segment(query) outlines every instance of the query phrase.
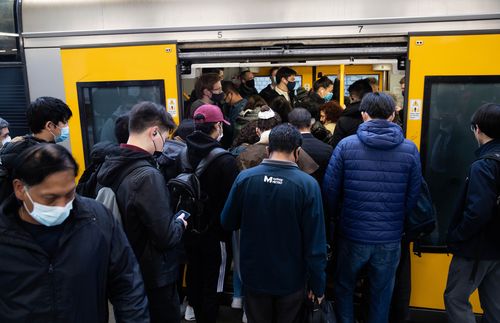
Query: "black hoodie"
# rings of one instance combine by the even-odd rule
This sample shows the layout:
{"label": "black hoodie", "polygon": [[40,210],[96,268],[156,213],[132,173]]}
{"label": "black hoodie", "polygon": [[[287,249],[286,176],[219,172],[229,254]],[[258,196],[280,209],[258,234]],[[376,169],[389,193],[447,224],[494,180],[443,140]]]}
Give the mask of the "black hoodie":
{"label": "black hoodie", "polygon": [[103,186],[111,187],[124,171],[130,168],[133,163],[142,166],[131,171],[122,182],[116,192],[117,203],[121,212],[124,229],[136,256],[139,261],[145,284],[147,289],[165,286],[176,281],[178,270],[178,260],[176,248],[181,240],[184,229],[182,221],[175,218],[170,205],[170,198],[163,175],[157,168],[157,164],[152,155],[139,149],[126,148],[122,146],[120,150],[120,155],[107,158],[98,173],[98,183]]}
{"label": "black hoodie", "polygon": [[361,101],[356,103],[350,104],[342,113],[336,124],[333,136],[330,142],[334,149],[341,140],[351,135],[355,135],[359,126],[363,121],[360,110],[359,109]]}
{"label": "black hoodie", "polygon": [[[238,169],[235,158],[229,154],[225,154],[218,157],[210,163],[205,171],[200,177],[201,190],[208,195],[208,199],[204,206],[204,211],[209,220],[210,225],[207,234],[211,235],[221,241],[227,241],[230,237],[230,232],[223,230],[220,224],[220,215],[224,206],[232,185],[238,174]],[[186,142],[188,150],[188,157],[191,165],[194,169],[203,158],[209,154],[213,149],[220,146],[219,142],[200,131],[196,131],[187,137]]]}

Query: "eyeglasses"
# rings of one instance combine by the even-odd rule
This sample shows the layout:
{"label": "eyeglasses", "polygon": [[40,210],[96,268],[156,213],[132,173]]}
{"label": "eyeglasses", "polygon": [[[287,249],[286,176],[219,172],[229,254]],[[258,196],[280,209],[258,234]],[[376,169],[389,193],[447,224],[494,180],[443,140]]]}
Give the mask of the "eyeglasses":
{"label": "eyeglasses", "polygon": [[470,128],[471,131],[474,132],[477,130],[477,125],[473,123],[471,123]]}

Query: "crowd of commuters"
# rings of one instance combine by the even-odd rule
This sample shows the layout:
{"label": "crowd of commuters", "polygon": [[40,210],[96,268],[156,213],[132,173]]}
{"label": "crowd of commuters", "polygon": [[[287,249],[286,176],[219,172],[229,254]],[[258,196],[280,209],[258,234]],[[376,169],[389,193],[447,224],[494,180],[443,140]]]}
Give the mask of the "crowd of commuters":
{"label": "crowd of commuters", "polygon": [[[296,95],[295,70],[285,67],[270,69],[271,83],[258,94],[252,71],[241,71],[238,83],[225,81],[222,69],[206,71],[199,78],[185,108],[186,118],[177,126],[164,107],[151,102],[138,102],[128,114],[116,118],[114,133],[119,144],[99,143],[93,147],[89,164],[76,186],[78,166],[68,149],[56,144],[68,140],[71,111],[63,101],[49,97],[37,98],[26,110],[31,134],[10,139],[8,122],[0,118],[1,197],[0,216],[0,308],[0,322],[106,322],[110,301],[117,322],[180,322],[182,317],[202,323],[216,323],[226,275],[232,267],[233,307],[244,309],[243,322],[298,322],[304,302],[333,301],[338,322],[354,323],[354,294],[361,274],[366,275],[366,323],[403,323],[408,317],[409,295],[409,241],[404,240],[405,220],[418,202],[423,181],[418,148],[404,137],[394,97],[379,91],[375,80],[362,79],[349,86],[349,100],[344,110],[336,99],[335,83],[326,77],[319,78],[305,95]],[[453,254],[444,299],[450,322],[475,322],[468,297],[478,288],[486,322],[497,322],[500,315],[500,222],[497,212],[500,172],[500,104],[484,104],[473,115],[470,127],[480,147],[468,176],[448,235],[449,249]],[[190,200],[195,208],[178,211],[186,201],[173,187],[183,180],[200,198]],[[94,199],[109,187],[113,193],[109,209]],[[327,266],[327,244],[334,244],[333,266]],[[333,292],[328,295],[327,276],[333,277]]]}

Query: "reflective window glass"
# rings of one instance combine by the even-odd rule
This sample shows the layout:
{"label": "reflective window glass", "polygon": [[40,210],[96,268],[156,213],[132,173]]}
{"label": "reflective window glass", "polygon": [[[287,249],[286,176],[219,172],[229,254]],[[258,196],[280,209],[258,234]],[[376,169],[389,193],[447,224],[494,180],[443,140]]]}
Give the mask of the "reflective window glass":
{"label": "reflective window glass", "polygon": [[474,152],[478,148],[478,144],[470,130],[470,123],[471,117],[478,107],[487,102],[500,103],[500,77],[489,77],[426,77],[423,110],[423,122],[421,148],[421,155],[424,177],[428,183],[437,213],[437,228],[424,243],[429,246],[444,246],[449,224],[455,208],[458,202],[457,198],[468,172],[470,164],[475,160]]}

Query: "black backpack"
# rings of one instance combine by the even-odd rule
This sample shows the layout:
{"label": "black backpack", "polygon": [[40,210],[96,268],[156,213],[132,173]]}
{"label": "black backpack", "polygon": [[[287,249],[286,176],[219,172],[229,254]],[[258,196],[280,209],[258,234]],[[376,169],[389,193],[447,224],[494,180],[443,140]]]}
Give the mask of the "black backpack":
{"label": "black backpack", "polygon": [[415,241],[424,237],[433,232],[436,226],[436,212],[427,183],[422,178],[421,191],[416,206],[405,219],[405,236],[407,241]]}
{"label": "black backpack", "polygon": [[12,174],[16,159],[23,151],[33,146],[41,143],[29,135],[21,137],[23,139],[17,140],[17,138],[3,146],[0,152],[0,203],[7,199],[13,192],[12,179],[13,181]]}
{"label": "black backpack", "polygon": [[196,233],[203,233],[207,231],[211,223],[209,219],[203,216],[204,212],[204,206],[208,199],[208,195],[201,190],[201,186],[199,178],[211,163],[217,158],[226,154],[231,155],[225,149],[218,147],[214,149],[204,158],[203,158],[194,170],[188,159],[188,152],[186,146],[179,155],[179,160],[181,167],[181,173],[174,178],[170,179],[167,184],[171,195],[171,201],[175,213],[181,210],[188,211],[191,215],[188,221],[188,225],[187,229],[191,232]]}

